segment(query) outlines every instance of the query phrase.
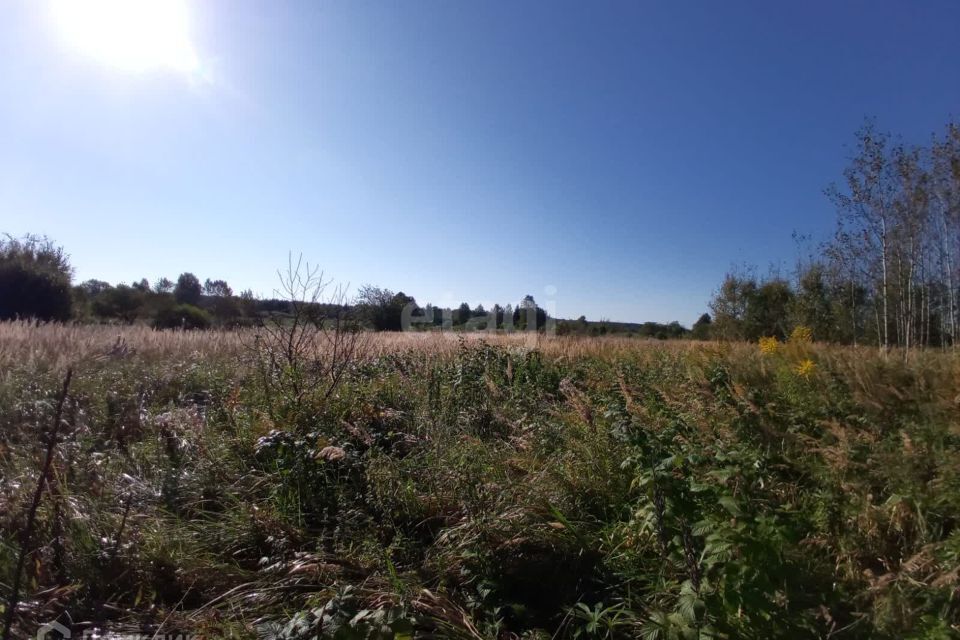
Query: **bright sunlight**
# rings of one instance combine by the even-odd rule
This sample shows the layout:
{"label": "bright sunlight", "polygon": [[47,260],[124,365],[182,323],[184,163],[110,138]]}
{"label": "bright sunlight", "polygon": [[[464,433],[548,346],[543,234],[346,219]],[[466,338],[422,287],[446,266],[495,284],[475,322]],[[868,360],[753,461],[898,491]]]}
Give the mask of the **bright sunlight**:
{"label": "bright sunlight", "polygon": [[189,36],[189,13],[185,0],[51,0],[53,17],[61,35],[67,43],[82,53],[100,62],[125,71],[141,72],[165,69],[191,75],[199,70],[199,59]]}

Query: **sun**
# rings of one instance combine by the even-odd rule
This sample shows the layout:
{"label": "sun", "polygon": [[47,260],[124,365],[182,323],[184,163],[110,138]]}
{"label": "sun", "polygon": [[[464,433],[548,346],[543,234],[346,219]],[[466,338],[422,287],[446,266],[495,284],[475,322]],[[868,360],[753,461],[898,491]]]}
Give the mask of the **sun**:
{"label": "sun", "polygon": [[190,16],[185,0],[51,0],[52,15],[62,39],[78,51],[102,63],[124,71],[139,72],[167,70],[191,74],[199,71],[200,61],[190,37]]}

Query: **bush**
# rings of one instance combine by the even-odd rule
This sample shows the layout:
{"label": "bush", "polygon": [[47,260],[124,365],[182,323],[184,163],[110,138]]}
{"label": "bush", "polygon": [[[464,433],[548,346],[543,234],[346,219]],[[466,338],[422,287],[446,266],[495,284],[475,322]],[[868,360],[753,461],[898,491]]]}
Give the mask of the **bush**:
{"label": "bush", "polygon": [[6,240],[0,239],[0,320],[23,318],[64,321],[70,318],[72,307],[71,282],[71,269],[63,250],[44,237],[26,235],[21,240],[7,236]]}
{"label": "bush", "polygon": [[207,329],[211,324],[212,320],[210,315],[204,310],[189,304],[181,304],[161,309],[154,320],[153,326],[157,329]]}

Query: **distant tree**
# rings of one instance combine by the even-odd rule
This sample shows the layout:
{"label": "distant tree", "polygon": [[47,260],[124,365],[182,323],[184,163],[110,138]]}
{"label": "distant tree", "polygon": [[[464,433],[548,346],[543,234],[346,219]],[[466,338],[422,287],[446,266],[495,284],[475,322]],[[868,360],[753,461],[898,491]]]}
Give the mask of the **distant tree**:
{"label": "distant tree", "polygon": [[180,275],[176,284],[174,291],[174,296],[177,302],[183,304],[196,305],[200,302],[202,295],[202,287],[198,278],[192,273],[187,272]]}
{"label": "distant tree", "polygon": [[19,318],[31,318],[62,321],[69,319],[72,309],[71,270],[66,253],[46,237],[27,235],[19,240],[7,235],[5,239],[0,238],[0,320]]}
{"label": "distant tree", "polygon": [[591,335],[595,336],[599,336],[606,335],[610,329],[609,324],[609,320],[602,318],[599,321],[599,323],[591,328]]}
{"label": "distant tree", "polygon": [[90,279],[78,285],[78,288],[82,290],[87,296],[94,297],[111,288],[111,284],[102,280]]}
{"label": "distant tree", "polygon": [[471,310],[469,304],[463,301],[459,306],[454,315],[454,324],[459,325],[464,325],[469,321],[471,314]]}
{"label": "distant tree", "polygon": [[832,247],[849,265],[858,265],[856,277],[870,283],[875,293],[876,337],[878,345],[883,351],[890,347],[891,307],[895,306],[893,286],[893,250],[895,231],[898,227],[896,214],[901,178],[897,171],[896,154],[888,134],[877,130],[874,121],[867,121],[856,133],[856,153],[845,170],[843,187],[833,185],[826,191],[838,210],[837,240]]}
{"label": "distant tree", "polygon": [[221,325],[230,325],[235,324],[243,315],[242,307],[239,300],[235,297],[231,296],[215,296],[209,304],[209,309],[217,321]]}
{"label": "distant tree", "polygon": [[714,337],[725,340],[739,340],[746,339],[746,330],[745,323],[749,302],[757,287],[756,281],[753,277],[741,275],[734,273],[728,273],[710,303],[710,307],[713,314],[713,333]]}
{"label": "distant tree", "polygon": [[203,287],[203,291],[206,295],[216,297],[230,297],[234,294],[225,280],[216,280],[206,279]]}
{"label": "distant tree", "polygon": [[395,294],[391,290],[374,286],[369,284],[360,287],[354,302],[362,318],[375,330],[384,330],[389,323],[388,316],[390,303]]}
{"label": "distant tree", "polygon": [[758,285],[754,276],[729,273],[709,305],[714,314],[711,331],[712,337],[724,340],[754,340],[766,336],[773,336],[784,339],[791,327],[790,310],[793,304],[793,290],[787,281],[775,275]]}
{"label": "distant tree", "polygon": [[402,327],[402,311],[409,304],[416,305],[415,299],[402,292],[394,293],[390,290],[369,285],[365,285],[359,289],[355,302],[362,317],[377,331],[400,331]]}
{"label": "distant tree", "polygon": [[170,293],[174,290],[175,285],[172,281],[165,277],[162,277],[154,283],[154,291],[159,294],[163,294]]}
{"label": "distant tree", "polygon": [[666,325],[665,332],[666,337],[672,339],[676,339],[684,337],[689,331],[677,321],[673,321]]}
{"label": "distant tree", "polygon": [[545,328],[547,319],[546,311],[538,306],[533,296],[528,294],[524,298],[519,304],[514,311],[513,317],[514,327],[519,330],[536,329],[541,329]]}
{"label": "distant tree", "polygon": [[257,300],[252,290],[249,289],[242,291],[239,297],[239,303],[241,311],[246,317],[252,317],[256,315],[257,311]]}
{"label": "distant tree", "polygon": [[691,337],[697,340],[707,340],[711,338],[712,319],[708,313],[704,313],[700,317],[693,325],[691,333]]}
{"label": "distant tree", "polygon": [[[423,308],[417,318],[417,323],[422,329],[429,325],[433,325],[435,322],[435,317],[440,312],[431,303],[427,303]],[[411,318],[414,316],[411,313]]]}
{"label": "distant tree", "polygon": [[134,289],[141,292],[146,293],[150,291],[150,284],[146,278],[142,278],[140,281],[132,283],[131,286]]}
{"label": "distant tree", "polygon": [[399,331],[403,329],[402,322],[403,309],[409,305],[413,306],[411,310],[412,314],[420,314],[415,298],[406,294],[401,291],[394,295],[390,302],[389,308],[388,319],[386,330],[393,331]]}
{"label": "distant tree", "polygon": [[115,287],[111,287],[100,292],[92,301],[92,310],[94,314],[102,318],[115,319],[128,323],[133,322],[137,317],[144,302],[144,293],[138,289],[128,285],[119,285]]}
{"label": "distant tree", "polygon": [[100,280],[91,279],[73,287],[73,305],[72,314],[74,318],[88,320],[92,314],[92,302],[104,291],[109,290],[112,286],[110,283]]}
{"label": "distant tree", "polygon": [[788,282],[780,278],[775,277],[766,281],[753,291],[748,300],[747,310],[745,318],[745,337],[749,340],[755,340],[765,336],[774,336],[783,340],[789,333],[789,311],[793,298],[793,292]]}
{"label": "distant tree", "polygon": [[482,304],[478,304],[470,313],[470,318],[468,321],[468,327],[473,330],[485,330],[492,323],[485,308]]}
{"label": "distant tree", "polygon": [[791,325],[803,325],[808,327],[812,330],[814,338],[818,340],[829,341],[839,338],[835,334],[835,329],[836,322],[830,289],[825,277],[824,268],[819,264],[814,263],[799,273],[797,292],[793,299],[790,310],[791,320]]}
{"label": "distant tree", "polygon": [[[849,263],[845,263],[846,257],[841,254],[834,254],[828,249],[828,267],[825,271],[829,289],[829,298],[831,305],[830,314],[834,321],[830,339],[855,345],[867,336],[867,331],[876,317],[872,308],[870,293],[865,283],[859,280],[856,270],[849,267]],[[940,297],[949,301],[951,292],[941,290],[942,284],[935,287],[941,291]],[[951,307],[948,301],[945,311],[949,315]],[[820,339],[815,332],[814,337]]]}
{"label": "distant tree", "polygon": [[492,319],[495,328],[499,329],[503,327],[504,317],[504,308],[495,303],[491,311]]}

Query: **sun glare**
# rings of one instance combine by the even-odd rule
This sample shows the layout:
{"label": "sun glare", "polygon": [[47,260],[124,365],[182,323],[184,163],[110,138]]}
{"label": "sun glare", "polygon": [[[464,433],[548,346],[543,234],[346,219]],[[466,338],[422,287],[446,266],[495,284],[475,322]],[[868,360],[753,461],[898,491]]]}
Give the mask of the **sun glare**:
{"label": "sun glare", "polygon": [[199,72],[199,59],[190,38],[189,27],[189,13],[185,0],[53,0],[52,7],[54,19],[63,39],[78,51],[100,62],[125,71],[140,72],[165,69],[188,74]]}

